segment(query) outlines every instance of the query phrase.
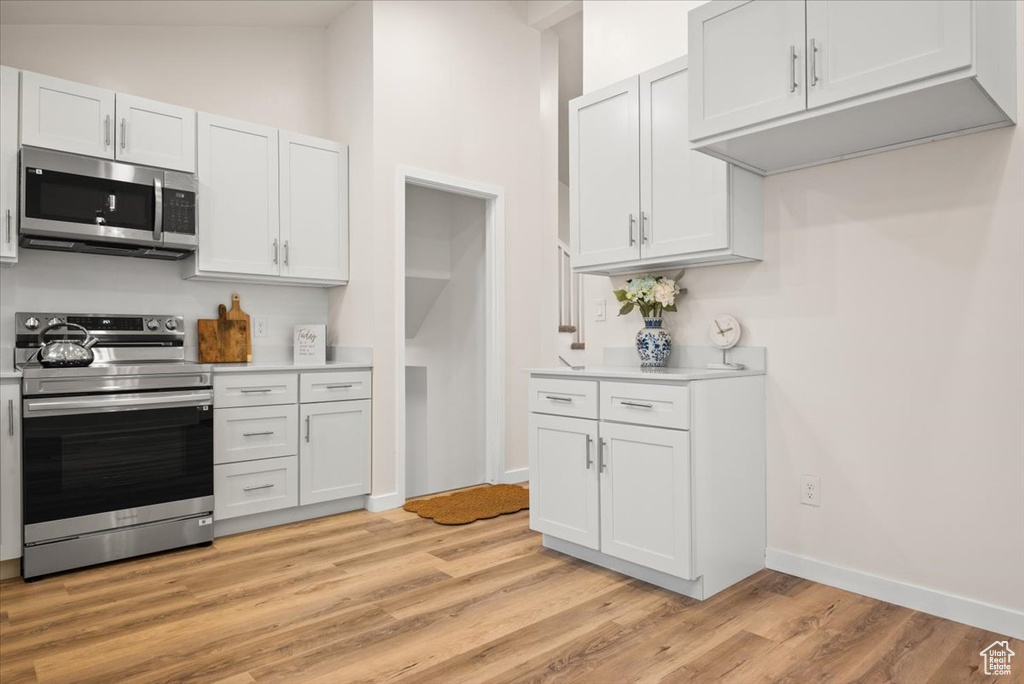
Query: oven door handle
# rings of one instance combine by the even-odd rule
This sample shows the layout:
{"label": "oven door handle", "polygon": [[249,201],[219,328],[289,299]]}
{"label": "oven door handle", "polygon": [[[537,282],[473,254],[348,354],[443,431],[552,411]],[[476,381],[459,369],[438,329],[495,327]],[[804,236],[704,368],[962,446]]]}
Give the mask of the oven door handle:
{"label": "oven door handle", "polygon": [[24,399],[24,418],[29,419],[37,417],[133,410],[144,410],[164,408],[181,408],[211,406],[213,399],[212,392],[208,390],[192,391],[145,393],[133,393],[112,395],[30,399]]}

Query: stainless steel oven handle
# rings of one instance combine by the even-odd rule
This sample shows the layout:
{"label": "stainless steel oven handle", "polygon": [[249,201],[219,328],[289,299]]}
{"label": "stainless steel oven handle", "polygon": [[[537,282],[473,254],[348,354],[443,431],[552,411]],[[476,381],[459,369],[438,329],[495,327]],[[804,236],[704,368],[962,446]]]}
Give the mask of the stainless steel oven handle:
{"label": "stainless steel oven handle", "polygon": [[162,198],[163,184],[162,179],[158,177],[153,179],[154,189],[154,225],[153,234],[154,240],[158,240],[162,239],[162,206],[163,202]]}
{"label": "stainless steel oven handle", "polygon": [[211,391],[162,392],[149,394],[140,394],[136,393],[116,395],[66,397],[50,399],[28,399],[24,400],[25,417],[30,418],[38,416],[98,412],[113,410],[130,410],[160,408],[191,407],[207,406],[212,404],[213,396]]}

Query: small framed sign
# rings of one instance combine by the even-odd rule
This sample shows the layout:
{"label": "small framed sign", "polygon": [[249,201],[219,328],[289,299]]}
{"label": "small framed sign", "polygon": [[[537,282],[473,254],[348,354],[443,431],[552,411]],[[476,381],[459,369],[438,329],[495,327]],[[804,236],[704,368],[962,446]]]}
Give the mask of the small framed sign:
{"label": "small framed sign", "polygon": [[293,360],[295,365],[324,365],[326,361],[326,326],[322,324],[308,324],[304,325],[296,325],[294,329],[294,337]]}

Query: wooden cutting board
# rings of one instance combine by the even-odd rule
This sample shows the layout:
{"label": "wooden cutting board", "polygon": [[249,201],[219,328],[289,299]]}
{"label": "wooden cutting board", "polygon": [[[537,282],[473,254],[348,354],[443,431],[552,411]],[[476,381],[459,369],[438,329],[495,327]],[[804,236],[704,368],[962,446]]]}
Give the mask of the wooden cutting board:
{"label": "wooden cutting board", "polygon": [[199,347],[199,363],[237,363],[252,360],[249,348],[251,341],[248,320],[228,319],[226,307],[222,303],[219,307],[219,319],[198,319],[197,324]]}
{"label": "wooden cutting board", "polygon": [[245,321],[247,330],[245,347],[246,361],[251,363],[252,359],[251,338],[251,322],[250,315],[241,310],[239,294],[232,294],[231,301],[231,309],[227,311],[226,319],[230,320]]}

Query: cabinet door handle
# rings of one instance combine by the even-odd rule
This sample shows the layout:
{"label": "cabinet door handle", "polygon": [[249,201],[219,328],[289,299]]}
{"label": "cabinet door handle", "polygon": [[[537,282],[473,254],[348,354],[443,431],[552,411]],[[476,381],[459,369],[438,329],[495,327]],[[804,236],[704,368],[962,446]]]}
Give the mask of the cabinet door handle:
{"label": "cabinet door handle", "polygon": [[9,436],[13,437],[15,433],[14,422],[14,401],[9,399],[8,402],[8,432]]}
{"label": "cabinet door handle", "polygon": [[289,241],[285,240],[283,244],[283,262],[286,266],[289,262]]}
{"label": "cabinet door handle", "polygon": [[796,78],[796,71],[797,55],[795,46],[791,44],[790,49],[790,93],[796,92],[798,85]]}
{"label": "cabinet door handle", "polygon": [[267,436],[275,434],[274,431],[263,431],[261,432],[243,433],[243,437],[263,436]]}
{"label": "cabinet door handle", "polygon": [[635,223],[636,223],[634,216],[631,212],[629,215],[628,230],[629,228],[629,245],[632,246],[636,243],[634,232]]}
{"label": "cabinet door handle", "polygon": [[266,484],[243,487],[243,491],[251,491],[271,488],[275,486],[271,482]]}
{"label": "cabinet door handle", "polygon": [[554,401],[566,402],[571,403],[573,398],[554,395],[545,395],[545,398]]}
{"label": "cabinet door handle", "polygon": [[598,468],[599,472],[605,472],[606,466],[605,450],[607,446],[605,439],[598,438]]}
{"label": "cabinet door handle", "polygon": [[328,385],[324,388],[328,389],[326,390],[344,389],[350,388],[354,386],[354,383],[349,383],[345,384]]}
{"label": "cabinet door handle", "polygon": [[111,130],[110,132],[111,119],[110,115],[106,115],[104,123],[104,146],[109,148],[110,144],[110,138]]}
{"label": "cabinet door handle", "polygon": [[122,150],[125,150],[126,148],[127,127],[126,118],[122,118],[121,122],[120,131],[120,146]]}
{"label": "cabinet door handle", "polygon": [[267,393],[272,392],[272,388],[260,388],[252,389],[248,388],[244,388],[239,391],[244,394],[255,393]]}
{"label": "cabinet door handle", "polygon": [[278,239],[274,239],[272,244],[273,246],[273,263],[276,264],[278,263]]}
{"label": "cabinet door handle", "polygon": [[12,238],[12,214],[10,209],[6,209],[6,242],[10,245]]}
{"label": "cabinet door handle", "polygon": [[620,405],[640,408],[651,409],[653,408],[653,404],[649,403],[635,402],[625,400],[621,400]]}
{"label": "cabinet door handle", "polygon": [[593,461],[591,457],[591,445],[593,440],[589,434],[586,437],[586,469],[590,470],[593,464]]}
{"label": "cabinet door handle", "polygon": [[307,415],[305,419],[305,441],[308,443],[310,440],[310,422],[311,416]]}
{"label": "cabinet door handle", "polygon": [[813,86],[817,85],[818,81],[817,72],[817,54],[818,50],[815,39],[810,39],[809,55],[810,59],[810,72],[811,78],[810,85]]}
{"label": "cabinet door handle", "polygon": [[642,243],[645,244],[648,242],[647,232],[648,220],[646,216],[646,213],[642,211],[641,213],[640,234]]}

